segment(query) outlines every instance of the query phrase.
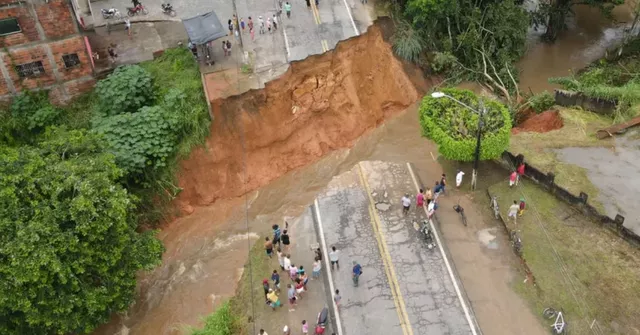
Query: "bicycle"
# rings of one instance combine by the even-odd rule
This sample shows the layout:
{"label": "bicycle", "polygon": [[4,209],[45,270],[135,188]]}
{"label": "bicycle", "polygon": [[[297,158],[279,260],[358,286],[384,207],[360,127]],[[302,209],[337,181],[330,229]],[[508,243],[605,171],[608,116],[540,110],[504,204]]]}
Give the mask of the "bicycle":
{"label": "bicycle", "polygon": [[496,219],[499,219],[500,214],[499,209],[499,205],[497,200],[497,196],[493,196],[491,200],[490,208],[492,208],[494,212],[494,215]]}
{"label": "bicycle", "polygon": [[454,204],[453,208],[455,212],[460,214],[462,222],[465,225],[463,226],[467,226],[467,221],[466,216],[464,213],[464,209],[461,205],[460,207],[459,203],[455,205]]}
{"label": "bicycle", "polygon": [[510,233],[510,237],[513,249],[516,254],[521,257],[522,255],[522,243],[521,239],[518,234],[514,229]]}
{"label": "bicycle", "polygon": [[543,316],[547,319],[555,319],[553,324],[550,325],[551,329],[554,334],[566,334],[567,330],[567,324],[564,319],[564,315],[562,311],[558,311],[552,308],[545,308],[543,311]]}

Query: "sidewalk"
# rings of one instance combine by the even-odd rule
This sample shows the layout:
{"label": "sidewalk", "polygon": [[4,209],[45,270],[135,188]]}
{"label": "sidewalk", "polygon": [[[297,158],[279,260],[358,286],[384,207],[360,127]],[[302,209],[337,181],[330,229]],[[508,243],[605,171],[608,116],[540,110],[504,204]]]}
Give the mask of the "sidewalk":
{"label": "sidewalk", "polygon": [[[289,223],[289,233],[291,241],[290,252],[292,263],[298,266],[302,265],[309,277],[308,289],[299,300],[293,311],[289,311],[290,307],[287,300],[287,289],[286,285],[292,283],[288,274],[283,271],[279,272],[281,280],[281,291],[279,295],[283,307],[272,312],[269,306],[264,306],[265,311],[256,312],[256,321],[257,329],[263,328],[268,334],[282,334],[283,326],[288,325],[291,329],[291,333],[296,335],[301,334],[302,320],[306,320],[309,325],[309,333],[312,334],[315,327],[318,313],[327,305],[331,310],[330,296],[322,276],[317,281],[311,278],[313,261],[315,254],[311,248],[312,244],[318,244],[316,232],[314,226],[314,220],[310,207],[301,216],[291,219],[287,219]],[[275,254],[271,263],[274,269],[280,269]],[[324,334],[330,335],[334,331],[330,321]],[[284,231],[284,221],[280,226]],[[262,280],[261,277],[254,280]]]}

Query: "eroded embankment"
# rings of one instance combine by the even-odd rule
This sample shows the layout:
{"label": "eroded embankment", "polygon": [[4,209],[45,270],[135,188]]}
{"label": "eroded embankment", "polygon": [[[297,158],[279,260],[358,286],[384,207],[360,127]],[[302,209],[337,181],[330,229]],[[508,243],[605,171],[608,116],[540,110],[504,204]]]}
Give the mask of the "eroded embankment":
{"label": "eroded embankment", "polygon": [[[206,205],[220,198],[235,197],[256,189],[292,170],[315,161],[330,151],[351,146],[364,132],[375,127],[416,101],[420,95],[411,79],[405,73],[402,63],[396,59],[385,39],[388,35],[385,23],[378,22],[365,34],[339,43],[335,50],[292,63],[284,76],[266,84],[264,89],[250,91],[234,97],[211,101],[215,119],[205,147],[194,150],[188,159],[182,162],[178,183],[183,189],[178,198],[178,203],[183,207]],[[424,83],[418,83],[418,87],[424,87]]]}

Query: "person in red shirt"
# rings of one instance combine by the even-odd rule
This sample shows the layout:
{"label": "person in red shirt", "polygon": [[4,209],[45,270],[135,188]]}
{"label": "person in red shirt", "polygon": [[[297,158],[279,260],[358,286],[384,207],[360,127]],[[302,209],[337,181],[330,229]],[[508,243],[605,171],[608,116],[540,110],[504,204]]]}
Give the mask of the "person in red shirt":
{"label": "person in red shirt", "polygon": [[509,186],[511,187],[515,184],[516,184],[517,177],[517,173],[514,169],[510,175],[509,180]]}
{"label": "person in red shirt", "polygon": [[517,174],[516,185],[518,185],[519,180],[524,176],[525,172],[525,166],[524,162],[521,162],[517,168]]}

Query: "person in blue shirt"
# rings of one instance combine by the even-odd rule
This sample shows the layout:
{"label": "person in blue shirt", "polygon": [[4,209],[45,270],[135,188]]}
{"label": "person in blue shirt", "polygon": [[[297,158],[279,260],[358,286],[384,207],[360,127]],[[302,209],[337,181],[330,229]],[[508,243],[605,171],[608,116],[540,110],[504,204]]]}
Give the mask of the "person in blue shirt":
{"label": "person in blue shirt", "polygon": [[356,261],[353,261],[353,271],[352,275],[354,286],[358,286],[359,278],[362,273],[362,268],[360,264]]}
{"label": "person in blue shirt", "polygon": [[281,231],[279,225],[275,224],[272,226],[273,232],[273,245],[275,245],[277,244],[279,248],[280,247],[281,239]]}

